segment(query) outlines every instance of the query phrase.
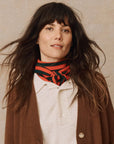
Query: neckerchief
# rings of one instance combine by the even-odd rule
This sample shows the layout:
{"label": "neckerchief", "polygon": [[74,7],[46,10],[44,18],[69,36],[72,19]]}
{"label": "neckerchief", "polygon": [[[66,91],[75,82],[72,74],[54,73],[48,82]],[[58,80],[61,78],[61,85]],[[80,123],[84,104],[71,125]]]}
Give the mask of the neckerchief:
{"label": "neckerchief", "polygon": [[67,65],[66,60],[64,60],[57,62],[52,63],[44,62],[43,62],[38,59],[35,67],[35,73],[37,73],[40,78],[46,81],[49,81],[54,83],[60,86],[60,85],[70,78],[70,67],[71,66]]}

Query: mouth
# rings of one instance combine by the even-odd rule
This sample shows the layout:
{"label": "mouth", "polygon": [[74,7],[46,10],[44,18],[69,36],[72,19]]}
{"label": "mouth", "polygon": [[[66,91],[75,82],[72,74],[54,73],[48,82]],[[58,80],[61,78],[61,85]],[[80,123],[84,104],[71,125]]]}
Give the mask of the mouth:
{"label": "mouth", "polygon": [[51,46],[51,47],[60,49],[64,47],[63,46],[59,44],[54,44],[52,45]]}

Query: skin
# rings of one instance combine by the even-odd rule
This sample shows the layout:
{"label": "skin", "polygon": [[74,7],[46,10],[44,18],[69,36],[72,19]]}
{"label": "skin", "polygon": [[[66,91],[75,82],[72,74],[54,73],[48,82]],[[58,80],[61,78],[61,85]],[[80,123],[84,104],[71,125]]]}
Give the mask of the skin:
{"label": "skin", "polygon": [[69,53],[72,43],[72,32],[70,27],[67,23],[67,25],[65,25],[62,23],[60,24],[56,21],[53,22],[53,23],[45,25],[43,29],[40,31],[38,39],[37,44],[39,44],[40,51],[41,57],[41,61],[48,62],[56,62],[61,60],[65,58],[65,56]]}

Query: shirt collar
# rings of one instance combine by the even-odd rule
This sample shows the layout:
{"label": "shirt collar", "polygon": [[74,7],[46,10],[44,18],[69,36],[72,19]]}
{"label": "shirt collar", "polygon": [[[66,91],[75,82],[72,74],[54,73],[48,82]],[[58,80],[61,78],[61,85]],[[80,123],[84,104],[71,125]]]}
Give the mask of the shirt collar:
{"label": "shirt collar", "polygon": [[72,80],[71,79],[71,78],[63,83],[63,84],[59,86],[51,82],[46,81],[42,80],[35,72],[34,77],[34,85],[36,93],[38,93],[40,90],[41,89],[45,86],[47,86],[51,88],[55,88],[55,87],[63,90],[66,89],[72,89],[74,86],[77,87],[76,84],[74,84]]}

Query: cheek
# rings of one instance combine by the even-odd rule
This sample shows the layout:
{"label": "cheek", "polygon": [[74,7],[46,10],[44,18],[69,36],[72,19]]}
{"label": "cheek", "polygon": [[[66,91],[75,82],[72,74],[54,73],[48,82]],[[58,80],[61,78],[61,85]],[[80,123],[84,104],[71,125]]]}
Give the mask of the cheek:
{"label": "cheek", "polygon": [[69,37],[66,42],[66,45],[69,47],[73,46],[72,45],[72,37]]}
{"label": "cheek", "polygon": [[40,45],[45,45],[49,43],[51,39],[50,38],[49,36],[41,36],[40,38],[39,36],[38,43]]}
{"label": "cheek", "polygon": [[46,40],[50,39],[51,35],[52,34],[47,33],[49,32],[41,31],[39,35],[39,39],[42,40]]}
{"label": "cheek", "polygon": [[49,37],[43,35],[39,35],[38,42],[40,50],[40,52],[47,52],[47,48],[49,44],[49,40],[50,42]]}
{"label": "cheek", "polygon": [[39,34],[38,41],[37,39],[37,44],[39,44],[43,42],[46,38],[46,36],[42,30]]}

